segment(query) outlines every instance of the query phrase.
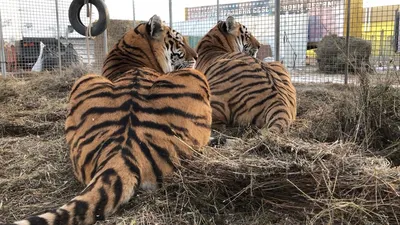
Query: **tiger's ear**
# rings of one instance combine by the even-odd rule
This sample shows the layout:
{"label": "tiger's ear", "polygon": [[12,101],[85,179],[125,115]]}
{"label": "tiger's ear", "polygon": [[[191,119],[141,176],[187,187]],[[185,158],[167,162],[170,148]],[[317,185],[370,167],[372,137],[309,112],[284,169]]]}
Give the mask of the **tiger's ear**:
{"label": "tiger's ear", "polygon": [[237,24],[235,20],[232,16],[228,16],[226,20],[226,28],[228,33],[229,33],[234,30],[237,26]]}
{"label": "tiger's ear", "polygon": [[155,15],[151,17],[147,24],[147,30],[150,36],[156,39],[163,30],[162,22],[159,16]]}

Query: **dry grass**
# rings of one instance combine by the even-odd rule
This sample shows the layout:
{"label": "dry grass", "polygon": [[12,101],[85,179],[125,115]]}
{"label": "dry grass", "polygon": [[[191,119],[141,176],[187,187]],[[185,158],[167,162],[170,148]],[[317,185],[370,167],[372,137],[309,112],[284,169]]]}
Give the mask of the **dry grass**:
{"label": "dry grass", "polygon": [[332,142],[339,140],[346,142],[354,142],[363,145],[375,154],[386,156],[396,165],[400,165],[400,89],[381,82],[379,84],[373,85],[363,88],[359,86],[345,86],[337,84],[319,85],[321,84],[309,85],[297,85],[298,97],[298,115],[299,119],[295,125],[293,133],[305,140],[310,139],[322,142]]}
{"label": "dry grass", "polygon": [[[358,88],[335,85],[298,85],[299,119],[288,136],[276,136],[269,134],[259,134],[248,130],[221,147],[207,147],[202,154],[197,154],[193,160],[187,162],[170,178],[166,180],[163,188],[153,193],[141,192],[113,216],[99,224],[400,224],[400,200],[399,196],[400,172],[397,167],[392,167],[389,159],[379,156],[371,156],[371,152],[387,150],[386,144],[379,140],[390,140],[391,145],[398,143],[392,136],[399,131],[399,90],[378,86],[370,89],[369,105],[373,120],[370,121],[372,133],[364,134],[360,131],[363,124],[360,120],[360,100]],[[0,81],[0,169],[0,222],[16,220],[28,215],[57,207],[69,200],[84,187],[73,178],[63,132],[67,94],[74,80],[85,71],[75,70],[62,75],[42,74],[25,78],[11,78]],[[367,150],[363,144],[365,138],[369,138],[371,148]],[[381,131],[372,125],[379,120]]]}

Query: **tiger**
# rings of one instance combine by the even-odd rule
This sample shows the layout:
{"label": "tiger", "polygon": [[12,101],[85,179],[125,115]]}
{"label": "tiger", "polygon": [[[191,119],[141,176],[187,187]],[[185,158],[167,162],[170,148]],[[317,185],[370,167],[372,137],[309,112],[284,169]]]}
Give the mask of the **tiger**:
{"label": "tiger", "polygon": [[135,195],[139,189],[148,190],[157,189],[162,183],[164,177],[170,175],[185,159],[190,159],[194,152],[207,144],[211,133],[211,121],[210,88],[204,74],[192,68],[177,69],[196,59],[196,54],[177,33],[163,23],[159,17],[155,15],[148,22],[138,25],[133,31],[129,31],[110,52],[108,62],[116,61],[118,57],[124,58],[120,62],[130,69],[124,72],[123,67],[116,64],[114,73],[100,74],[88,74],[81,77],[74,83],[69,95],[67,117],[65,123],[66,141],[69,147],[73,171],[78,180],[86,186],[83,191],[67,203],[59,208],[13,223],[21,225],[88,225],[100,220],[104,220]]}
{"label": "tiger", "polygon": [[195,68],[204,73],[209,83],[211,91],[212,123],[213,129],[222,129],[228,126],[254,126],[259,129],[265,129],[269,131],[281,133],[287,131],[289,127],[296,117],[296,91],[291,81],[290,75],[284,66],[278,62],[267,63],[255,58],[261,45],[254,36],[248,31],[247,27],[234,20],[233,16],[228,16],[225,21],[219,21],[205,36],[201,38],[196,47],[196,51],[198,55]]}
{"label": "tiger", "polygon": [[[102,70],[102,75],[106,77],[112,81],[120,75],[133,68],[143,67],[143,66],[151,68],[161,73],[165,73],[184,68],[193,68],[197,58],[197,53],[190,46],[182,34],[172,29],[169,29],[162,33],[163,36],[157,37],[158,33],[152,34],[151,27],[147,26],[146,28],[155,38],[146,38],[146,33],[140,31],[140,29],[144,29],[144,25],[140,25],[123,36],[108,54],[107,58],[104,60]],[[132,61],[132,55],[135,56],[136,61]],[[152,26],[159,26],[161,25],[155,24]],[[149,54],[149,52],[153,52],[155,54]]]}

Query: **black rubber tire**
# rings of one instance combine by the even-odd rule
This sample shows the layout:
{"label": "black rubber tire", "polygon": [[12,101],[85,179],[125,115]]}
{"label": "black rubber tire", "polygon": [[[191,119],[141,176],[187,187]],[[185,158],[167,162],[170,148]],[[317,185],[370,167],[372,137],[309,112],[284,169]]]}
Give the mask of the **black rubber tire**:
{"label": "black rubber tire", "polygon": [[[95,6],[99,13],[99,19],[97,22],[93,23],[93,25],[91,29],[91,35],[93,36],[97,36],[104,32],[106,29],[109,23],[109,13],[106,5],[104,1],[102,0],[89,0],[89,3],[93,4]],[[73,0],[69,8],[69,20],[71,24],[75,31],[84,36],[86,35],[86,32],[87,28],[82,22],[80,17],[80,13],[82,9],[85,4],[85,0]]]}

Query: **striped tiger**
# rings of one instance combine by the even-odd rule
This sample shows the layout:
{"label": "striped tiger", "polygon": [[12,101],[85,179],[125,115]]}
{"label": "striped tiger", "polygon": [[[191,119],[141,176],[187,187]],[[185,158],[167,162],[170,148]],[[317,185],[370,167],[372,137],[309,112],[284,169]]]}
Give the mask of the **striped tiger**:
{"label": "striped tiger", "polygon": [[[170,56],[179,52],[178,56],[193,61],[194,55],[189,57],[185,52],[190,52],[189,47],[168,27],[162,24],[159,16],[154,16],[146,23],[138,25],[133,32],[128,32],[111,52],[110,56],[115,60],[119,57],[123,58],[122,63],[131,69],[116,75],[110,72],[112,80],[104,76],[92,74],[85,75],[76,81],[70,93],[67,118],[65,124],[66,139],[70,149],[70,157],[75,175],[86,187],[82,192],[60,208],[14,223],[22,225],[81,225],[92,224],[114,213],[121,204],[125,203],[141,188],[145,190],[153,190],[162,184],[163,177],[172,173],[182,160],[192,156],[193,150],[206,145],[210,137],[211,121],[210,90],[204,74],[192,68],[173,70],[179,67]],[[176,45],[173,50],[168,50],[172,45]],[[122,67],[117,66],[118,71],[123,71]],[[158,49],[158,51],[148,51],[151,49]]]}
{"label": "striped tiger", "polygon": [[[197,54],[189,45],[186,39],[178,32],[165,26],[159,27],[151,27],[154,26],[162,26],[158,23],[148,24],[142,23],[135,28],[129,31],[120,39],[109,53],[103,64],[102,75],[106,77],[112,81],[120,75],[133,68],[148,67],[153,69],[160,73],[166,73],[183,68],[193,68],[197,58]],[[162,32],[155,32],[151,29],[161,29]],[[136,57],[134,61],[132,61],[132,57]]]}
{"label": "striped tiger", "polygon": [[255,58],[260,44],[245,26],[235,21],[234,17],[230,16],[224,21],[219,21],[217,25],[210,30],[199,42],[196,48],[198,55],[195,68],[205,73],[211,89],[212,123],[214,128],[220,128],[227,125],[242,126],[246,126],[251,125],[260,128],[266,128],[271,131],[282,132],[286,131],[296,116],[296,90],[292,84],[289,73],[281,63],[277,62],[265,63]]}

